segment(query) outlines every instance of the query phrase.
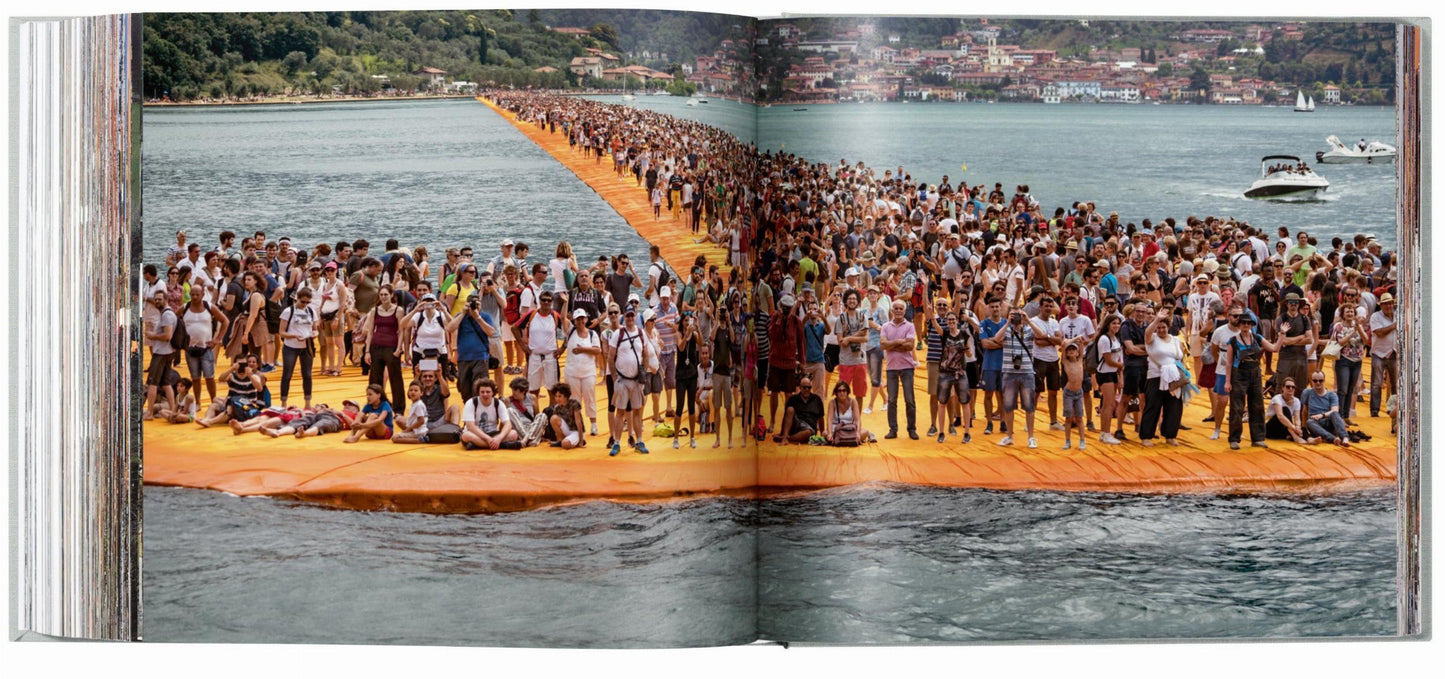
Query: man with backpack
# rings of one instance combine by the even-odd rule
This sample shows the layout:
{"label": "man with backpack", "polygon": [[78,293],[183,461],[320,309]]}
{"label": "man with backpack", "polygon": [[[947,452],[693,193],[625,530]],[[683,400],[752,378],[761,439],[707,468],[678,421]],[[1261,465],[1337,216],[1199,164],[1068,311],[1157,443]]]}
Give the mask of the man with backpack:
{"label": "man with backpack", "polygon": [[[150,301],[158,311],[154,325],[146,327],[144,333],[151,350],[151,361],[146,375],[147,399],[142,420],[151,420],[158,391],[162,387],[175,357],[176,347],[171,344],[176,333],[177,315],[167,306],[167,298],[165,292],[155,292]],[[168,409],[174,411],[175,407],[173,395],[168,401]]]}
{"label": "man with backpack", "polygon": [[[629,304],[623,312],[623,326],[612,335],[607,348],[608,361],[613,368],[615,379],[613,403],[620,423],[633,439],[632,448],[645,455],[649,452],[642,440],[642,412],[644,405],[644,395],[643,382],[652,349],[637,321],[637,308]],[[621,451],[621,440],[613,440],[608,456],[617,456]]]}
{"label": "man with backpack", "polygon": [[570,321],[552,308],[553,296],[551,291],[542,291],[536,297],[538,306],[525,312],[520,318],[516,328],[523,348],[526,352],[527,381],[531,387],[530,392],[535,398],[543,387],[549,388],[560,381],[558,357],[558,329],[559,325],[565,330],[570,329]]}
{"label": "man with backpack", "polygon": [[655,307],[660,304],[660,292],[671,284],[671,277],[666,264],[660,254],[660,248],[656,245],[651,245],[649,249],[650,264],[648,270],[648,286],[646,292],[649,306]]}

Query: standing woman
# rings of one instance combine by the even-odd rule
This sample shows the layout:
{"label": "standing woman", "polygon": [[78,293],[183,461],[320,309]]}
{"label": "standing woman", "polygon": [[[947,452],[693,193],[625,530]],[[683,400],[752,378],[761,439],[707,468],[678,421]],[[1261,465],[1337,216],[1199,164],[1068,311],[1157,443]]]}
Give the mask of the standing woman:
{"label": "standing woman", "polygon": [[429,255],[427,249],[423,246],[418,246],[413,253],[413,259],[417,272],[419,280],[427,280],[430,274]]}
{"label": "standing woman", "polygon": [[233,362],[241,355],[258,353],[269,341],[269,334],[266,326],[264,309],[267,304],[263,293],[265,281],[253,271],[247,271],[242,277],[242,284],[246,297],[242,304],[242,314],[236,320],[232,327],[231,340],[227,347],[227,355]]}
{"label": "standing woman", "polygon": [[1348,304],[1340,308],[1341,320],[1335,323],[1330,335],[1330,340],[1339,344],[1340,350],[1334,361],[1334,372],[1336,379],[1336,389],[1339,399],[1342,417],[1348,426],[1357,426],[1351,419],[1354,404],[1355,386],[1361,374],[1363,359],[1367,350],[1366,342],[1369,332],[1363,319],[1359,317],[1357,305]]}
{"label": "standing woman", "polygon": [[1111,425],[1117,400],[1117,392],[1120,385],[1120,372],[1123,368],[1124,350],[1119,335],[1123,321],[1122,317],[1116,314],[1110,314],[1104,319],[1100,333],[1096,341],[1098,360],[1097,372],[1095,377],[1101,392],[1100,412],[1102,421],[1099,440],[1106,444],[1117,444],[1121,441],[1113,436]]}
{"label": "standing woman", "polygon": [[1170,334],[1170,316],[1164,315],[1153,320],[1147,335],[1146,348],[1149,360],[1145,391],[1145,402],[1140,431],[1141,445],[1152,446],[1156,427],[1170,445],[1178,445],[1177,436],[1182,419],[1183,401],[1170,389],[1171,376],[1181,376],[1181,371],[1176,364],[1186,356],[1179,338]]}
{"label": "standing woman", "polygon": [[[554,258],[549,262],[549,272],[553,280],[553,292],[557,295],[565,296],[572,287],[579,270],[572,248],[567,241],[560,241],[556,246]],[[565,308],[564,303],[557,306]]]}
{"label": "standing woman", "polygon": [[681,327],[676,356],[676,406],[673,417],[674,440],[673,448],[679,448],[680,421],[684,408],[687,413],[691,448],[696,448],[696,404],[698,388],[699,342],[698,326],[692,314],[684,314],[681,319]]}
{"label": "standing woman", "polygon": [[580,308],[573,311],[572,332],[568,335],[564,348],[566,358],[562,378],[577,398],[591,424],[590,434],[597,436],[596,387],[599,361],[603,355],[601,340],[598,333],[593,331],[588,327],[586,310]]}
{"label": "standing woman", "polygon": [[1229,438],[1231,450],[1240,449],[1244,413],[1248,411],[1252,445],[1265,447],[1266,430],[1261,359],[1263,351],[1278,352],[1279,344],[1270,342],[1255,333],[1257,321],[1252,313],[1246,312],[1239,318],[1239,334],[1230,340],[1223,356],[1215,371],[1226,370],[1225,388],[1230,395],[1229,417],[1230,421]]}
{"label": "standing woman", "polygon": [[395,402],[404,402],[405,393],[400,356],[397,350],[400,345],[402,312],[394,301],[392,288],[388,285],[381,285],[378,290],[377,305],[361,320],[360,331],[364,338],[363,358],[370,366],[368,384],[382,385],[388,375]]}
{"label": "standing woman", "polygon": [[315,295],[320,298],[319,309],[320,326],[319,332],[322,367],[321,374],[325,375],[340,376],[343,357],[346,355],[345,346],[345,331],[343,313],[349,306],[349,289],[337,279],[338,265],[333,261],[327,263],[323,269],[323,274]]}
{"label": "standing woman", "polygon": [[311,341],[319,332],[316,327],[318,320],[311,305],[313,294],[311,288],[302,288],[296,294],[295,303],[281,313],[279,334],[283,342],[283,371],[281,383],[281,406],[286,408],[292,375],[299,358],[300,363],[305,408],[311,408],[314,357],[310,349]]}

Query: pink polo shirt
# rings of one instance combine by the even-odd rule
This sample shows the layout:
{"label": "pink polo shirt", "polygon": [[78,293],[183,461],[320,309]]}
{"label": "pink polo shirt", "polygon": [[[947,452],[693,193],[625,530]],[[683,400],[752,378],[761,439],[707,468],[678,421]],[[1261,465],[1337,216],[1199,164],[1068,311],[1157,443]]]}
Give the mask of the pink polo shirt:
{"label": "pink polo shirt", "polygon": [[907,339],[910,347],[908,351],[885,351],[886,366],[886,370],[901,370],[917,367],[917,361],[912,348],[916,342],[916,332],[914,327],[910,322],[895,323],[890,321],[881,327],[880,336],[883,340],[893,341]]}

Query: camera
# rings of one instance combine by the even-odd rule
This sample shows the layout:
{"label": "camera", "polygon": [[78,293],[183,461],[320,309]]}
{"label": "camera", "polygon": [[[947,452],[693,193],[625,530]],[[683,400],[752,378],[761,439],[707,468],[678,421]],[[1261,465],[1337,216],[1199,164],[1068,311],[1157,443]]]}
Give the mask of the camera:
{"label": "camera", "polygon": [[474,293],[468,300],[468,307],[472,310],[478,310],[480,306],[480,297]]}
{"label": "camera", "polygon": [[1015,354],[1013,357],[1013,368],[1016,372],[1022,370],[1023,366],[1023,361],[1022,356]]}

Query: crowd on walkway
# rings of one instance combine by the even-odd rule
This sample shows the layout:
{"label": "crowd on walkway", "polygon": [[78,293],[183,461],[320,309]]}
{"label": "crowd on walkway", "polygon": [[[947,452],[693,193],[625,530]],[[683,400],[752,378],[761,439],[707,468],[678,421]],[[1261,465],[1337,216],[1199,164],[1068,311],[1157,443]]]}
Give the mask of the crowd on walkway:
{"label": "crowd on walkway", "polygon": [[[546,442],[571,450],[599,436],[596,390],[605,384],[607,451],[648,453],[646,441],[671,438],[674,449],[710,433],[715,448],[749,435],[783,444],[857,445],[902,434],[941,442],[997,434],[996,444],[1037,446],[1036,425],[1064,432],[1064,446],[1177,443],[1179,431],[1201,425],[1232,445],[1266,446],[1269,439],[1350,446],[1360,417],[1394,416],[1398,374],[1396,257],[1368,234],[1329,239],[1212,216],[1127,222],[1082,200],[1047,212],[1026,186],[916,179],[902,167],[878,171],[859,162],[817,163],[748,145],[713,127],[644,110],[570,97],[506,91],[490,98],[528,124],[566,136],[573,153],[611,167],[645,195],[656,219],[677,222],[677,237],[716,244],[716,262],[699,255],[685,273],[669,268],[655,244],[645,265],[620,254],[580,263],[566,241],[531,250],[523,241],[447,249],[435,263],[424,245],[388,240],[379,254],[365,240],[301,245],[226,232],[206,248],[179,232],[161,267],[145,266],[145,335],[149,349],[147,417],[276,437],[348,433],[345,440],[388,439],[401,443],[461,443],[469,449],[517,448]],[[369,377],[365,392],[334,407],[311,402],[315,380],[338,376],[346,365],[358,365]],[[1183,422],[1184,404],[1205,398],[1211,414],[1201,422]],[[887,427],[873,433],[864,421],[882,399]],[[277,403],[268,381],[281,372]],[[222,353],[231,367],[215,375]],[[301,406],[292,396],[299,375]]]}

